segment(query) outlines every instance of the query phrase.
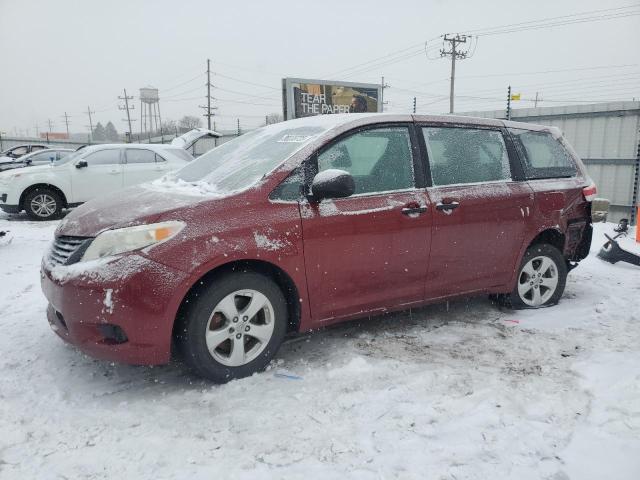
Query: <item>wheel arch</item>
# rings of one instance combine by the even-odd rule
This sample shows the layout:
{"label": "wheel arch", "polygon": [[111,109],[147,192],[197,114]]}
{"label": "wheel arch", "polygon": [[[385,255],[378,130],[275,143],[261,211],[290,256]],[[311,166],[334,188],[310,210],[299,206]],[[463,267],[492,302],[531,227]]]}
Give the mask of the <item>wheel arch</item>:
{"label": "wheel arch", "polygon": [[26,196],[34,190],[38,188],[46,188],[50,189],[54,191],[61,196],[63,203],[63,208],[65,208],[69,205],[65,194],[60,188],[53,184],[44,182],[39,183],[35,183],[24,189],[20,196],[18,204],[20,209],[23,210],[25,209],[24,203]]}
{"label": "wheel arch", "polygon": [[509,291],[514,288],[517,277],[517,273],[526,252],[531,246],[544,243],[549,244],[557,248],[564,257],[565,236],[557,227],[547,227],[539,231],[531,240],[523,242],[522,246],[515,265],[513,274],[507,286]]}
{"label": "wheel arch", "polygon": [[289,275],[283,269],[272,263],[266,261],[250,259],[252,260],[239,260],[233,261],[220,265],[205,273],[193,283],[181,301],[176,314],[172,330],[172,338],[175,338],[177,328],[179,328],[190,299],[198,295],[201,290],[218,276],[234,272],[243,271],[250,271],[262,274],[274,280],[282,292],[286,300],[289,319],[289,323],[287,327],[287,332],[297,332],[300,325],[301,311],[299,291],[295,283]]}
{"label": "wheel arch", "polygon": [[563,254],[565,243],[565,236],[559,229],[555,228],[548,228],[541,231],[530,241],[525,250],[530,247],[536,244],[540,244],[544,243],[549,244],[555,247]]}

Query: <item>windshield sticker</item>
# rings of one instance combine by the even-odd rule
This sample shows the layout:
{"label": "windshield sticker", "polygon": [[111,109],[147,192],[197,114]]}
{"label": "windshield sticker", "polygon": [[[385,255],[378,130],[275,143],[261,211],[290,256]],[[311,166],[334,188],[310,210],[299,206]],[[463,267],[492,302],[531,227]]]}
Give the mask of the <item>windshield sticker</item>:
{"label": "windshield sticker", "polygon": [[289,135],[284,135],[281,139],[276,142],[280,143],[303,143],[313,137],[313,135],[295,135],[287,134]]}

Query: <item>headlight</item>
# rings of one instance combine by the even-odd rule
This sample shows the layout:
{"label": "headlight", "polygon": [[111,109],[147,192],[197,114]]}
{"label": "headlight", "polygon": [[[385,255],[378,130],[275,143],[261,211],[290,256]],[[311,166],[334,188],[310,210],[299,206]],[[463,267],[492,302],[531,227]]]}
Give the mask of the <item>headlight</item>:
{"label": "headlight", "polygon": [[163,242],[172,238],[180,232],[185,226],[184,222],[174,221],[170,221],[159,223],[129,227],[105,231],[97,236],[92,242],[85,252],[81,261],[86,261],[114,255],[139,249]]}

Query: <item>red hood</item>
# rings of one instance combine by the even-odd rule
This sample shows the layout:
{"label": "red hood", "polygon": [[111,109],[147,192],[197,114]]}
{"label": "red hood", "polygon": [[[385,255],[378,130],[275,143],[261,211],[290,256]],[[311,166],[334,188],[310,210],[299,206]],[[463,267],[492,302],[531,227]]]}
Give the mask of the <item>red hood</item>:
{"label": "red hood", "polygon": [[56,231],[56,235],[87,236],[93,237],[104,230],[154,222],[158,218],[164,214],[177,209],[183,210],[188,206],[193,206],[206,201],[211,201],[210,197],[200,197],[155,191],[141,187],[132,187],[88,202],[71,211],[60,224]]}

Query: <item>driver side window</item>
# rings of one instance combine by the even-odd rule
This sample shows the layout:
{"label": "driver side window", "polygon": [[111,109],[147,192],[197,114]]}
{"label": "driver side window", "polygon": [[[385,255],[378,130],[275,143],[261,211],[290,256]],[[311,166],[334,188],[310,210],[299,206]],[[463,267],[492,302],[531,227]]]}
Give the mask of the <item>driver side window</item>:
{"label": "driver side window", "polygon": [[348,172],[353,176],[355,184],[355,194],[381,192],[408,189],[415,187],[410,135],[407,127],[386,127],[360,131],[338,141],[333,144],[318,155],[318,172],[330,169],[340,169]]}

